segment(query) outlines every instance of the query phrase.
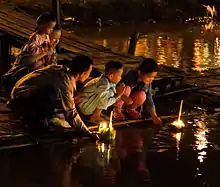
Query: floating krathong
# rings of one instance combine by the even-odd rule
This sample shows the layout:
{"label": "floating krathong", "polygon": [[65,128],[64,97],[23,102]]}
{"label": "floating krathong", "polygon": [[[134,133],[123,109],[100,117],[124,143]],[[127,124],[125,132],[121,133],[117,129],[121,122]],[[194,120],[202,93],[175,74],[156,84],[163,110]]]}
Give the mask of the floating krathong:
{"label": "floating krathong", "polygon": [[115,139],[116,133],[116,132],[113,127],[112,124],[113,112],[111,112],[109,123],[105,121],[106,122],[100,122],[99,128],[98,132],[101,139],[110,140],[111,140]]}
{"label": "floating krathong", "polygon": [[183,121],[181,119],[182,110],[183,100],[181,100],[180,108],[179,112],[178,119],[172,122],[171,125],[175,126],[177,129],[181,129],[185,127],[185,125]]}

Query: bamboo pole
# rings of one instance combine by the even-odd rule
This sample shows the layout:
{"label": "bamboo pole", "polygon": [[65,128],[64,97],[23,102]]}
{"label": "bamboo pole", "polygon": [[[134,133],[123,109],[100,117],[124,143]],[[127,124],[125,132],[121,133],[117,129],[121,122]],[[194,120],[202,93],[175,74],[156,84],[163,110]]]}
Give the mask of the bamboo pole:
{"label": "bamboo pole", "polygon": [[180,108],[178,118],[178,120],[179,122],[181,117],[182,111],[183,100],[181,100]]}

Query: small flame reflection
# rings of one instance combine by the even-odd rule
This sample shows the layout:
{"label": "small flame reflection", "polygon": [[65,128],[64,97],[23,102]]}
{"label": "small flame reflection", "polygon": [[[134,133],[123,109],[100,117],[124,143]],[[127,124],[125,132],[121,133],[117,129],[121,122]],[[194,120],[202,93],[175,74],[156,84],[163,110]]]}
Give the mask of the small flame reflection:
{"label": "small flame reflection", "polygon": [[182,132],[177,133],[173,134],[173,136],[176,140],[177,156],[177,161],[179,158],[180,147],[180,143],[182,136]]}
{"label": "small flame reflection", "polygon": [[178,128],[179,129],[181,129],[185,127],[185,125],[183,121],[181,120],[176,120],[174,121],[170,124]]}
{"label": "small flame reflection", "polygon": [[103,168],[105,165],[109,163],[112,152],[112,148],[111,145],[109,145],[102,143],[98,141],[96,143],[98,154],[99,152],[99,159],[98,159],[101,166],[102,164]]}
{"label": "small flame reflection", "polygon": [[175,134],[174,135],[174,139],[175,137],[177,141],[180,142],[182,135],[182,133],[177,133]]}
{"label": "small flame reflection", "polygon": [[209,132],[208,128],[207,128],[205,123],[202,118],[199,122],[199,120],[195,120],[195,125],[192,125],[197,127],[196,130],[195,136],[196,138],[194,149],[196,149],[198,151],[198,155],[197,157],[201,164],[203,162],[206,157],[207,153],[205,149],[208,148],[208,143],[209,143],[207,139],[207,136]]}

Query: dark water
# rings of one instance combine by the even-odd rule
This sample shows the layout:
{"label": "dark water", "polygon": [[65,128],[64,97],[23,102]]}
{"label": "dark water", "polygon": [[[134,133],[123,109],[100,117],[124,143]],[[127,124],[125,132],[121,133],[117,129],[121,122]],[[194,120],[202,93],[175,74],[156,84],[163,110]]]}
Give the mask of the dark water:
{"label": "dark water", "polygon": [[[84,187],[113,186],[126,187],[130,186],[181,187],[219,187],[220,171],[220,125],[219,123],[220,115],[215,115],[208,113],[197,113],[202,110],[194,107],[208,108],[219,107],[200,102],[200,96],[186,95],[176,98],[165,98],[156,102],[158,113],[162,116],[177,114],[181,98],[184,99],[183,112],[195,112],[198,114],[183,120],[186,126],[182,131],[177,131],[169,125],[174,119],[168,120],[164,120],[164,124],[160,127],[152,128],[152,124],[142,125],[138,127],[131,127],[117,130],[116,139],[109,145],[99,142],[93,142],[83,139],[63,144],[37,146],[23,149],[15,149],[0,152],[0,186],[5,187],[73,187],[77,186]],[[211,68],[219,68],[220,64],[219,39],[216,33],[205,32],[196,27],[189,27],[182,29],[177,29],[153,32],[142,35],[137,45],[135,54],[139,56],[155,57],[160,63],[181,68],[187,71],[193,70],[200,71]],[[93,38],[94,42],[110,47],[118,51],[126,52],[128,48],[129,31],[120,31],[109,33],[109,31],[104,31],[98,34],[84,33],[84,37]]]}
{"label": "dark water", "polygon": [[186,71],[201,71],[220,67],[219,27],[213,32],[204,30],[204,28],[197,25],[188,25],[180,26],[166,25],[158,26],[154,25],[150,26],[140,26],[136,28],[131,26],[127,28],[105,28],[100,32],[94,31],[89,32],[86,30],[75,32],[91,40],[96,43],[112,49],[116,51],[127,53],[129,44],[129,39],[131,35],[134,30],[139,31],[141,35],[137,43],[135,54],[137,56],[153,57],[153,58],[157,59],[160,64],[168,65],[169,66],[178,67]]}
{"label": "dark water", "polygon": [[[63,144],[45,145],[20,149],[9,150],[0,152],[0,185],[3,187],[12,187],[16,186],[29,187],[69,187],[82,186],[86,187],[111,186],[117,186],[124,187],[128,186],[183,187],[219,187],[220,167],[220,128],[219,121],[220,115],[211,113],[199,113],[200,109],[196,108],[198,103],[192,102],[193,98],[187,99],[188,95],[184,98],[183,113],[191,112],[196,113],[193,117],[182,118],[187,126],[181,131],[175,131],[177,130],[169,125],[174,119],[164,121],[164,124],[160,127],[152,128],[151,123],[137,127],[130,127],[117,130],[116,137],[110,145],[99,142],[92,142],[87,139],[74,140],[71,142]],[[157,101],[157,107],[160,115],[177,114],[180,102],[180,98],[167,98],[162,101]]]}

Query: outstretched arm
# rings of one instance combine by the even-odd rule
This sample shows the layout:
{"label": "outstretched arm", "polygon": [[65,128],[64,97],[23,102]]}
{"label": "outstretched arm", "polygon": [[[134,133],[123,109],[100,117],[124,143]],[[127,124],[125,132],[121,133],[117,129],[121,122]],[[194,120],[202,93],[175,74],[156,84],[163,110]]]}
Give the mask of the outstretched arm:
{"label": "outstretched arm", "polygon": [[152,95],[152,87],[150,83],[147,93],[146,91],[146,100],[145,105],[147,110],[150,114],[154,123],[157,124],[161,124],[162,122],[161,120],[157,115],[155,106]]}

